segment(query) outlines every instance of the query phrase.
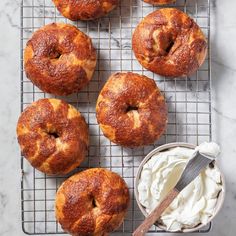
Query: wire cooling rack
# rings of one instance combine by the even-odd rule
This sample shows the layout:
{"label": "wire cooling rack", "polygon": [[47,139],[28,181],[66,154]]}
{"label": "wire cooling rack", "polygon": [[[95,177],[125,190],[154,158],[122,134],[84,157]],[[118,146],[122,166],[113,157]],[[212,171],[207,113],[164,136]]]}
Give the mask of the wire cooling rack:
{"label": "wire cooling rack", "polygon": [[[135,59],[131,47],[131,40],[133,30],[143,17],[157,8],[147,4],[140,0],[121,0],[120,6],[109,15],[96,21],[82,22],[71,22],[60,15],[54,6],[51,0],[22,0],[21,9],[21,110],[34,101],[38,99],[51,96],[42,92],[26,78],[23,67],[23,51],[27,41],[35,30],[48,23],[55,22],[66,22],[74,24],[92,38],[98,54],[98,63],[94,77],[87,87],[80,93],[61,98],[75,106],[81,111],[89,125],[90,133],[90,145],[88,157],[79,169],[91,167],[102,167],[107,168],[120,174],[128,184],[132,198],[128,213],[124,222],[115,234],[122,235],[130,235],[144,218],[138,208],[133,192],[135,176],[139,165],[144,156],[155,147],[165,143],[180,141],[196,144],[211,140],[211,85],[210,62],[210,47],[208,51],[208,56],[203,66],[193,75],[189,78],[172,79],[161,77],[143,69]],[[96,120],[95,106],[98,93],[108,78],[110,74],[119,71],[133,71],[154,78],[158,85],[165,95],[168,105],[168,128],[160,140],[153,145],[137,149],[126,149],[112,143],[102,135]],[[57,188],[66,177],[50,177],[33,169],[23,157],[21,157],[22,180],[21,185],[22,213],[22,223],[23,231],[28,234],[60,234],[64,233],[55,219],[54,212],[54,200]],[[210,42],[210,0],[177,0],[176,4],[170,5],[185,12],[195,19],[202,29]],[[202,230],[197,232],[209,232],[211,228],[211,223]],[[164,232],[154,226],[149,233]]]}

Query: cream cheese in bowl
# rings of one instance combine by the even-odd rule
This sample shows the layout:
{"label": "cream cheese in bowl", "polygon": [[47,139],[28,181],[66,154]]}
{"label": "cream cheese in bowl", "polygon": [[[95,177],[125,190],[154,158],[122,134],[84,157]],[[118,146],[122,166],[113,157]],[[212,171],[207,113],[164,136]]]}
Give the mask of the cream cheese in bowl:
{"label": "cream cheese in bowl", "polygon": [[[213,158],[217,156],[220,150],[217,144],[213,143],[205,143],[195,148],[179,147],[175,147],[158,152],[153,154],[142,167],[139,178],[137,181],[137,195],[139,202],[148,214],[149,214],[176,184],[189,160],[197,150],[203,154],[209,155]],[[220,171],[216,165],[208,167],[192,182],[182,191],[162,215],[159,221],[168,231],[180,231],[183,229],[191,229],[201,224],[205,225],[214,214],[218,199],[219,194],[222,189],[222,179]]]}

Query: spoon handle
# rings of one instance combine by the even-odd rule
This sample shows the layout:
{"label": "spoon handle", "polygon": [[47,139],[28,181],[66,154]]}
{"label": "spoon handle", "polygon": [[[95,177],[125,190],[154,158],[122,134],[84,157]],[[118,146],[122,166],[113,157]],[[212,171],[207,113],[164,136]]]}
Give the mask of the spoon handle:
{"label": "spoon handle", "polygon": [[179,191],[174,188],[174,189],[169,192],[168,194],[162,201],[150,214],[143,222],[135,231],[132,235],[135,236],[143,236],[149,229],[158,219],[165,210],[172,202],[177,196],[179,193]]}

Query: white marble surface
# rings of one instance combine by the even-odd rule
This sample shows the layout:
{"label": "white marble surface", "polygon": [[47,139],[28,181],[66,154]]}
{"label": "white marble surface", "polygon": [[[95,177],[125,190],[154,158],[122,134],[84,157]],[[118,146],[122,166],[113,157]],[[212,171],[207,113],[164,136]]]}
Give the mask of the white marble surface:
{"label": "white marble surface", "polygon": [[[236,54],[236,19],[235,15],[236,1],[232,0],[212,0],[212,35],[211,39],[212,43],[212,68],[213,90],[213,138],[222,146],[222,154],[219,161],[222,170],[225,174],[227,186],[226,200],[223,208],[214,221],[214,225],[213,229],[209,235],[216,236],[231,236],[235,235],[236,229],[236,176],[235,172],[236,164],[236,108],[236,66],[235,62]],[[20,88],[19,41],[20,33],[19,29],[20,21],[20,0],[0,0],[0,20],[1,24],[0,43],[0,65],[1,71],[0,102],[0,142],[1,146],[0,165],[0,236],[19,236],[24,235],[21,229],[20,204],[20,166],[19,149],[16,142],[15,131],[16,122],[20,112]]]}

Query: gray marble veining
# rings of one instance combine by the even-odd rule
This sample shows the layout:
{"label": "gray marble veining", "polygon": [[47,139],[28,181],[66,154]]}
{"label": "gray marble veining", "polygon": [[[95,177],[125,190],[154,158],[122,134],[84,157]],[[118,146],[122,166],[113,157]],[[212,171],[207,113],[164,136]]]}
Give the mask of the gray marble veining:
{"label": "gray marble veining", "polygon": [[[236,52],[235,40],[236,38],[236,19],[235,15],[236,1],[230,0],[221,1],[219,0],[212,0],[211,42],[212,48],[212,69],[213,101],[212,105],[213,115],[213,134],[214,140],[220,144],[222,149],[222,154],[219,161],[222,170],[225,174],[227,186],[226,200],[223,208],[220,213],[213,222],[213,230],[207,235],[218,236],[231,236],[235,235],[236,227],[236,178],[235,170],[236,164],[236,101],[236,62],[235,64]],[[20,111],[20,51],[19,47],[20,27],[20,0],[2,0],[0,3],[0,15],[1,29],[0,40],[1,44],[0,51],[1,84],[0,101],[0,142],[1,146],[0,169],[0,236],[19,236],[24,235],[21,228],[20,195],[20,166],[19,149],[16,141],[15,132],[15,127]],[[130,43],[120,44],[113,35],[112,41],[117,47],[130,48]]]}

